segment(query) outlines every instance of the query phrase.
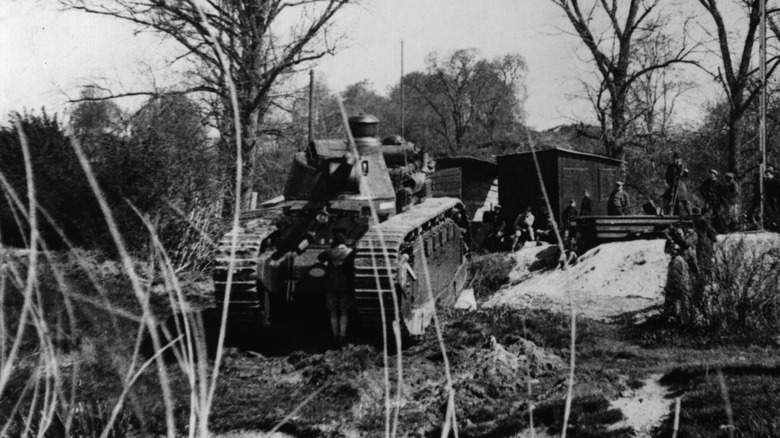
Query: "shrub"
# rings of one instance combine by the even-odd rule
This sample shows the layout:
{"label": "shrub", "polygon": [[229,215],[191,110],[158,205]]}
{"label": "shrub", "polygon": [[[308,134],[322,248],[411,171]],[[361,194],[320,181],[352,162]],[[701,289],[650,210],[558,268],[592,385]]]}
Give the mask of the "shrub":
{"label": "shrub", "polygon": [[475,296],[479,298],[484,298],[494,293],[509,281],[509,274],[516,264],[516,260],[503,254],[489,254],[485,255],[475,256],[472,262],[472,270],[473,274],[472,283],[475,292]]}
{"label": "shrub", "polygon": [[717,246],[711,271],[692,277],[690,298],[682,303],[687,307],[682,313],[690,316],[682,321],[683,325],[706,329],[707,333],[721,338],[740,339],[749,339],[762,343],[773,340],[780,328],[780,239],[777,235],[767,234],[755,234],[751,235],[730,235]]}

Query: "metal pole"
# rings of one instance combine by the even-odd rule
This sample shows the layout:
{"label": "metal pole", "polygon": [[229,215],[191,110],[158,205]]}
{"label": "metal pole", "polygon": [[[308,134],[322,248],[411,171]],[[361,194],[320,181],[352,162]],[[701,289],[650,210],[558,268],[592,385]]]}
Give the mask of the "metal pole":
{"label": "metal pole", "polygon": [[759,226],[763,229],[764,225],[763,221],[765,206],[765,197],[764,176],[766,165],[766,107],[767,103],[766,86],[767,82],[766,71],[766,0],[760,0],[760,11],[761,15],[760,32],[760,67],[761,83],[760,106],[760,132],[759,141],[761,156],[759,171],[759,185],[760,213]]}
{"label": "metal pole", "polygon": [[401,78],[400,83],[401,105],[401,111],[400,109],[401,116],[400,129],[402,138],[405,138],[405,108],[404,85],[403,81],[404,75],[404,43],[402,39],[401,44]]}
{"label": "metal pole", "polygon": [[313,140],[313,121],[314,117],[313,113],[314,105],[314,71],[310,70],[309,98],[308,131],[308,143],[310,144]]}

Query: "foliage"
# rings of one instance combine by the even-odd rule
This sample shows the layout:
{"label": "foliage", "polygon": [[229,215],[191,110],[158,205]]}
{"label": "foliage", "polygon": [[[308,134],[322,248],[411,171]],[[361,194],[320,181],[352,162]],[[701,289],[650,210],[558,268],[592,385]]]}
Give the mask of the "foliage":
{"label": "foliage", "polygon": [[76,129],[74,133],[83,145],[88,145],[105,134],[118,134],[124,127],[125,114],[113,100],[102,100],[106,93],[94,84],[83,88],[80,95],[82,102],[75,106],[70,117],[70,122]]}
{"label": "foliage", "polygon": [[[15,119],[25,134],[29,147],[37,205],[54,220],[53,227],[44,225],[42,234],[56,245],[56,228],[60,228],[77,241],[84,240],[83,227],[90,227],[97,206],[72,148],[56,116],[49,116],[43,108],[40,116],[33,113],[16,114]],[[28,227],[24,212],[28,209],[27,190],[27,178],[19,133],[15,126],[1,126],[0,131],[0,173],[10,186],[1,189],[3,194],[0,198],[0,223],[3,231],[2,238],[4,242],[22,246]],[[20,201],[21,205],[15,203],[13,196]]]}
{"label": "foliage", "polygon": [[[691,290],[682,301],[681,313],[685,316],[680,322],[682,326],[692,328],[719,342],[747,342],[761,344],[774,344],[780,335],[780,242],[770,234],[742,236],[731,235],[718,245],[710,268],[703,264],[698,274],[691,274],[690,284],[683,286]],[[749,238],[760,235],[763,239]]]}
{"label": "foliage", "polygon": [[[156,226],[157,236],[165,247],[176,250],[176,263],[200,267],[210,256],[212,235],[223,226],[218,218],[220,190],[218,164],[198,107],[183,95],[159,97],[148,102],[127,122],[94,117],[81,117],[74,120],[74,130],[84,142],[83,147],[100,186],[114,214],[121,233],[133,250],[147,248],[149,237],[143,218]],[[46,215],[42,231],[45,242],[56,247],[72,244],[114,252],[115,248],[104,219],[71,143],[56,117],[50,117],[44,110],[40,116],[27,113],[19,117],[19,125],[27,137],[30,150],[38,206]],[[16,127],[1,127],[0,132],[0,171],[9,184],[0,200],[0,222],[3,232],[3,242],[22,246],[29,227],[23,219],[27,208],[27,180],[19,135]],[[85,102],[75,108],[76,114],[92,114],[97,111],[95,102]],[[11,193],[15,194],[22,205],[14,203]]]}
{"label": "foliage", "polygon": [[[482,59],[476,49],[460,49],[443,58],[434,52],[426,58],[426,72],[412,72],[402,78],[405,96],[405,136],[434,153],[452,156],[461,154],[483,144],[516,139],[524,119],[523,105],[525,94],[524,82],[527,68],[524,58],[517,54],[508,54],[493,60]],[[400,84],[391,90],[391,100],[400,106],[401,93]]]}
{"label": "foliage", "polygon": [[509,257],[505,254],[498,253],[475,256],[472,261],[472,272],[474,272],[474,276],[471,283],[475,292],[475,296],[479,298],[485,298],[497,291],[509,281],[509,274],[517,262],[511,257]]}

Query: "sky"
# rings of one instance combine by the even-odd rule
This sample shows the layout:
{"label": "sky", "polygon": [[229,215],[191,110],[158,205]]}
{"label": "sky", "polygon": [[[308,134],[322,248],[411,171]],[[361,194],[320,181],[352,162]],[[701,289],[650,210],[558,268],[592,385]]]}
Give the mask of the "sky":
{"label": "sky", "polygon": [[[588,103],[576,97],[582,94],[581,80],[592,73],[585,53],[576,38],[565,33],[569,25],[561,10],[547,0],[364,0],[357,5],[343,10],[337,17],[336,30],[345,36],[337,55],[321,60],[315,68],[326,80],[331,90],[343,90],[347,85],[367,79],[382,94],[399,79],[401,61],[400,44],[404,40],[404,67],[406,72],[423,69],[426,55],[435,51],[442,55],[464,48],[476,48],[488,60],[510,52],[524,56],[528,64],[526,112],[528,124],[539,130],[588,118],[591,111]],[[165,73],[164,58],[172,53],[171,46],[148,34],[136,35],[130,25],[119,20],[76,12],[58,10],[54,0],[1,0],[0,5],[0,116],[0,123],[5,123],[8,112],[45,107],[52,112],[63,113],[68,108],[67,99],[77,97],[81,86],[97,81],[110,86],[115,93],[141,90],[165,83],[175,76]],[[130,101],[119,104],[131,107],[134,102]]]}

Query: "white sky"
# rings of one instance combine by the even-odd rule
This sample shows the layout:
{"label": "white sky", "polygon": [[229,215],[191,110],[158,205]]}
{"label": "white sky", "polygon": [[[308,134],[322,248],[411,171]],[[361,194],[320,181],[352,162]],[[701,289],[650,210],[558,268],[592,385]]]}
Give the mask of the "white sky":
{"label": "white sky", "polygon": [[[487,59],[515,51],[526,58],[529,68],[527,82],[528,97],[526,109],[530,126],[542,129],[585,118],[590,112],[589,104],[573,98],[581,92],[580,80],[588,74],[591,66],[577,57],[583,55],[576,38],[562,33],[561,29],[569,30],[568,23],[560,10],[548,0],[365,0],[361,4],[347,9],[338,16],[338,27],[347,37],[337,55],[321,61],[316,70],[324,74],[332,90],[341,90],[348,85],[367,78],[381,94],[400,77],[400,40],[405,42],[405,72],[423,69],[425,56],[434,50],[444,55],[459,48],[478,48]],[[63,112],[68,97],[78,97],[80,86],[102,79],[118,92],[148,89],[151,81],[165,82],[161,60],[169,51],[149,34],[135,36],[128,24],[118,20],[70,11],[57,11],[55,0],[0,0],[0,123],[5,124],[10,110],[38,109],[44,105],[51,111]]]}

